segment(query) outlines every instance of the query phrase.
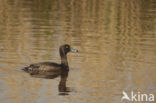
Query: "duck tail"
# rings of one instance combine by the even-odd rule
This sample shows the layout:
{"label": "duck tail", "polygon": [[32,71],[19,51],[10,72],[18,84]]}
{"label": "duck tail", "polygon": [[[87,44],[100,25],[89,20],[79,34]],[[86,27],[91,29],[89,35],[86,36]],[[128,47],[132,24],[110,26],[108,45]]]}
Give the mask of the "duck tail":
{"label": "duck tail", "polygon": [[25,67],[21,69],[24,70],[22,71],[29,72],[29,67]]}

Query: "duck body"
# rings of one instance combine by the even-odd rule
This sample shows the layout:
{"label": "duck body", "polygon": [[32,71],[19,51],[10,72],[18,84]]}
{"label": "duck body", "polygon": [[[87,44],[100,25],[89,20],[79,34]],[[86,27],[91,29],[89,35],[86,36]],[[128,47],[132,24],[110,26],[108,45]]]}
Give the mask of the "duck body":
{"label": "duck body", "polygon": [[23,70],[31,74],[32,75],[36,74],[40,74],[43,73],[43,74],[47,72],[59,72],[63,69],[60,68],[64,67],[60,64],[55,63],[51,62],[43,62],[39,63],[32,64],[29,66],[24,68]]}
{"label": "duck body", "polygon": [[28,66],[23,68],[24,71],[32,75],[38,75],[49,76],[47,77],[51,76],[54,76],[63,72],[68,72],[69,70],[69,68],[67,58],[67,53],[71,51],[74,52],[78,52],[78,50],[73,49],[69,46],[71,45],[66,44],[59,47],[61,48],[59,49],[61,58],[61,64],[54,63],[52,62],[43,62],[32,64]]}

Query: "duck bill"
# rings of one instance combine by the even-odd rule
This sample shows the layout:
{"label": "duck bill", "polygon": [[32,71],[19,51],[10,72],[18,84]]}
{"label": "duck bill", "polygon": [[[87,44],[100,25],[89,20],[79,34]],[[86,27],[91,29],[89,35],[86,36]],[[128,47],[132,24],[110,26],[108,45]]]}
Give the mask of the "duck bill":
{"label": "duck bill", "polygon": [[73,52],[78,52],[78,50],[74,49],[71,48],[70,51]]}

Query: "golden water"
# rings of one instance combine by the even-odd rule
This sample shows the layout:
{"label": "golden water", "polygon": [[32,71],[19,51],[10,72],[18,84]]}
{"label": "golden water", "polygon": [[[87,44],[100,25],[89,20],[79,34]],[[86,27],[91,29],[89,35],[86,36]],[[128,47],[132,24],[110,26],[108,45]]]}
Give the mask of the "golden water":
{"label": "golden water", "polygon": [[[0,103],[121,103],[122,90],[128,92],[132,91],[144,93],[151,93],[156,95],[156,4],[155,0],[0,0]],[[68,58],[70,69],[66,84],[70,92],[66,93],[68,95],[59,95],[58,86],[60,81],[60,77],[53,79],[34,78],[20,69],[32,63],[47,61],[60,62],[60,59],[58,49],[61,44],[69,43],[74,48],[78,49],[80,53],[69,53]]]}

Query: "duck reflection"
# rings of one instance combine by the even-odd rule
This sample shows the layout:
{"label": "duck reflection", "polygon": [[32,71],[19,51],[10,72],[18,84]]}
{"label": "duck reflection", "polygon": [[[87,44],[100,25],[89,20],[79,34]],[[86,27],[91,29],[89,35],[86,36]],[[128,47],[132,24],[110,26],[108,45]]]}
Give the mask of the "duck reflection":
{"label": "duck reflection", "polygon": [[54,79],[60,76],[60,81],[58,86],[59,94],[60,95],[69,95],[67,94],[71,91],[69,87],[66,87],[66,83],[68,76],[68,71],[65,71],[61,72],[52,72],[48,74],[44,75],[46,74],[40,74],[30,75],[37,78],[53,79]]}
{"label": "duck reflection", "polygon": [[64,72],[62,73],[61,74],[61,79],[58,86],[59,94],[60,95],[68,95],[68,92],[70,92],[70,88],[68,87],[66,87],[66,83],[68,76],[68,72]]}

